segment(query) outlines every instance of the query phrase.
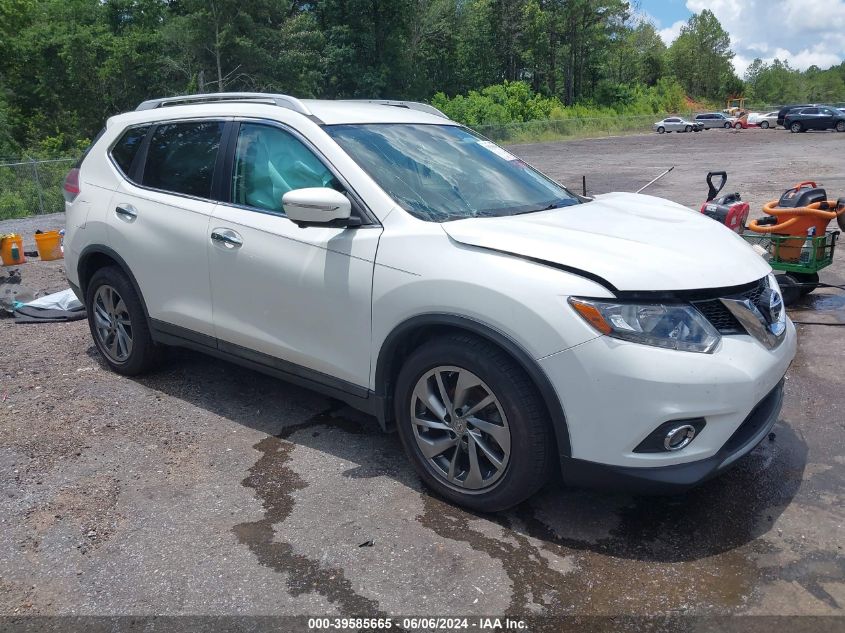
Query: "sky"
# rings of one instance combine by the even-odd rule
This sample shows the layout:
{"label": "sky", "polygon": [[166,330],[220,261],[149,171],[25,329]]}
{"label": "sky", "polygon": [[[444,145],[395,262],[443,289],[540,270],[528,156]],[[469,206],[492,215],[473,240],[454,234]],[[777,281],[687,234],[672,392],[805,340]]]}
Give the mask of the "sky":
{"label": "sky", "polygon": [[743,76],[748,65],[757,57],[769,62],[775,58],[788,61],[790,66],[803,70],[812,65],[825,69],[845,61],[845,0],[633,0],[632,5],[639,5],[639,12],[654,24],[667,46],[677,37],[681,27],[693,13],[698,13],[704,9],[710,9],[730,35],[732,49],[735,54],[734,65],[739,76]]}

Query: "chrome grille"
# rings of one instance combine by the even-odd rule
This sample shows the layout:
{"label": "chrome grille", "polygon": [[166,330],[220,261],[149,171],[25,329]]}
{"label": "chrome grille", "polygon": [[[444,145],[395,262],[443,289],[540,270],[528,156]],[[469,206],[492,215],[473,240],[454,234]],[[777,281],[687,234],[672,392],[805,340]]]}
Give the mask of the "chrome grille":
{"label": "chrome grille", "polygon": [[[720,300],[719,296],[709,299],[692,301],[692,303],[722,335],[738,334],[747,334],[746,330]],[[753,288],[740,293],[729,295],[729,298],[744,300],[749,298],[754,305],[768,286],[766,278],[761,278]]]}

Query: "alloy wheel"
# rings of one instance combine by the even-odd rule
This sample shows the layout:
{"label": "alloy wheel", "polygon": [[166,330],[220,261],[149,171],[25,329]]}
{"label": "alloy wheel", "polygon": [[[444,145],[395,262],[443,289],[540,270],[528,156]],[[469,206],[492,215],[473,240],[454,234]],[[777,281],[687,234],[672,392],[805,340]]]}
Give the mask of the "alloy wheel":
{"label": "alloy wheel", "polygon": [[112,362],[123,363],[128,359],[132,351],[133,343],[131,319],[125,302],[113,286],[103,284],[95,292],[93,305],[95,331],[102,351]]}
{"label": "alloy wheel", "polygon": [[511,435],[507,419],[500,401],[488,386],[475,374],[463,368],[452,366],[438,366],[420,377],[414,388],[411,400],[411,423],[417,446],[425,459],[426,466],[438,479],[465,492],[477,493],[488,490],[501,480],[507,468],[511,451]]}

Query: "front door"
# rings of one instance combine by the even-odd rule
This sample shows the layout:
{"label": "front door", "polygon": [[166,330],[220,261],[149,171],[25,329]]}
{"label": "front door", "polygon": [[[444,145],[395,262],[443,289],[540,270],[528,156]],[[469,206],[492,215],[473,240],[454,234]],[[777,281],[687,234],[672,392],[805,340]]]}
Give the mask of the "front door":
{"label": "front door", "polygon": [[235,144],[229,203],[216,207],[207,235],[212,289],[213,318],[220,349],[268,363],[296,373],[319,380],[329,377],[361,387],[367,387],[370,368],[371,297],[374,261],[381,228],[373,225],[356,228],[299,227],[284,216],[281,200],[288,190],[310,187],[344,188],[309,145],[294,133],[278,125],[241,122]]}

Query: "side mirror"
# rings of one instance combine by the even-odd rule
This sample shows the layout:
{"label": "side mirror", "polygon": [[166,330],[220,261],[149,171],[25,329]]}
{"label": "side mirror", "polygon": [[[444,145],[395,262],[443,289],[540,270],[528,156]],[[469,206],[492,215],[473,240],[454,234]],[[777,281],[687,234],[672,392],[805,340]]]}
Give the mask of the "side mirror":
{"label": "side mirror", "polygon": [[282,199],[282,204],[286,216],[300,227],[315,226],[339,226],[344,227],[353,225],[351,214],[351,202],[345,195],[333,189],[322,187],[318,188],[306,188],[293,190],[285,193]]}

